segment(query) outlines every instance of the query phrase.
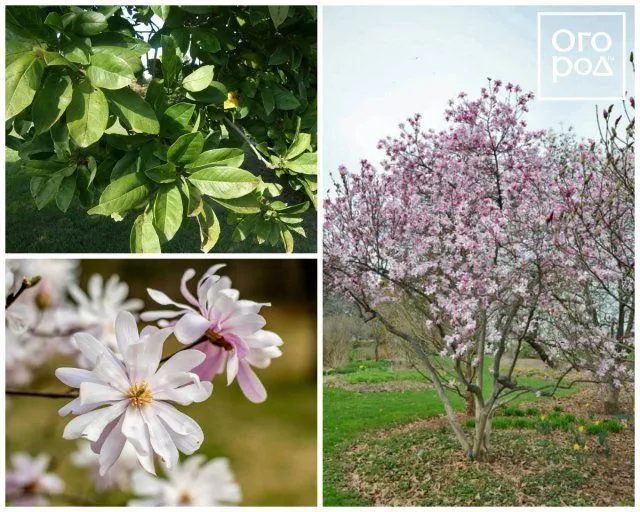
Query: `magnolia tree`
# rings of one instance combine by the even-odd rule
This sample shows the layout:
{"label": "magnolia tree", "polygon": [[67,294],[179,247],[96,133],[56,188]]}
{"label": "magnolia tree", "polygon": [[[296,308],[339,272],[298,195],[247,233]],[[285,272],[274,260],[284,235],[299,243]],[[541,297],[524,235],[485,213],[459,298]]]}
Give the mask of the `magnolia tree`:
{"label": "magnolia tree", "polygon": [[604,395],[604,408],[607,413],[617,412],[619,392],[622,386],[633,382],[634,330],[634,122],[635,101],[633,97],[623,103],[621,113],[615,115],[613,105],[602,111],[599,121],[601,141],[576,142],[572,137],[553,136],[549,148],[561,167],[558,179],[561,202],[548,216],[547,222],[554,234],[554,241],[565,257],[558,273],[554,293],[554,306],[546,320],[559,341],[563,353],[575,367],[583,369],[606,384],[607,391]]}
{"label": "magnolia tree", "polygon": [[[232,239],[239,243],[250,237],[293,252],[294,234],[305,237],[304,213],[316,200],[316,7],[131,6],[65,7],[9,6],[6,10],[6,112],[7,146],[18,151],[24,173],[31,177],[30,189],[38,210],[53,202],[65,213],[76,198],[89,215],[107,216],[117,222],[134,217],[130,238],[131,252],[156,252],[193,218],[199,225],[202,252],[212,251],[223,229],[233,229]],[[259,163],[252,171],[244,168],[245,150],[251,151]]]}
{"label": "magnolia tree", "polygon": [[[226,459],[207,460],[203,455],[193,455],[203,445],[204,432],[198,423],[176,408],[210,400],[213,379],[225,371],[227,384],[237,382],[246,397],[255,404],[266,400],[268,394],[253,369],[269,367],[272,359],[281,356],[279,335],[263,329],[266,323],[259,310],[266,304],[240,299],[229,278],[216,274],[223,265],[212,266],[198,281],[195,296],[187,285],[196,272],[188,268],[179,287],[187,304],[176,303],[161,291],[148,289],[151,299],[173,309],[143,312],[140,316],[151,324],[139,330],[134,313],[144,308],[141,300],[127,299],[128,286],[113,275],[105,284],[98,274],[89,279],[88,296],[77,286],[77,262],[34,260],[9,262],[6,271],[6,358],[7,392],[8,397],[64,399],[70,400],[59,410],[60,416],[72,416],[61,434],[65,440],[79,440],[70,459],[76,466],[90,469],[97,492],[118,489],[134,496],[129,505],[164,506],[186,505],[205,506],[237,504],[242,494]],[[77,505],[78,495],[65,494],[65,482],[49,471],[48,454],[13,453],[6,477],[7,499],[11,504],[44,505],[53,497]],[[54,376],[72,391],[45,393],[28,389],[35,369],[52,356],[60,353],[73,357],[74,366],[56,368]],[[164,340],[173,334],[185,347],[163,358]],[[156,466],[162,467],[164,477],[156,476]],[[190,456],[180,461],[180,453]]]}
{"label": "magnolia tree", "polygon": [[[332,198],[326,200],[325,245],[325,278],[327,286],[350,297],[367,317],[377,319],[412,350],[439,395],[458,441],[470,458],[484,460],[489,450],[492,418],[497,408],[526,392],[551,395],[581,368],[559,357],[564,353],[584,350],[576,341],[551,342],[545,321],[556,306],[556,278],[565,268],[566,251],[557,243],[548,216],[564,204],[557,160],[549,156],[543,132],[528,130],[525,118],[533,95],[513,85],[491,80],[478,99],[470,100],[462,92],[444,113],[450,127],[442,131],[423,130],[419,114],[407,121],[397,138],[386,138],[378,144],[387,157],[378,170],[364,160],[358,173],[349,173],[342,167]],[[526,346],[548,364],[557,364],[557,378],[538,388],[518,381],[514,374],[518,359]],[[469,395],[474,404],[475,428],[470,434],[461,427],[446,389]],[[408,314],[392,317],[384,306],[392,301]]]}

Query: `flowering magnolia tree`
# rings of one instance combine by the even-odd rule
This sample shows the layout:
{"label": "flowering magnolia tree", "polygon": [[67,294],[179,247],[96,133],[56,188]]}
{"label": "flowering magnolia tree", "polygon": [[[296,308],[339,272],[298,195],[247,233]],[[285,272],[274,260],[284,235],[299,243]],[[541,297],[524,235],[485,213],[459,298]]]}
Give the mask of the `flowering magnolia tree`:
{"label": "flowering magnolia tree", "polygon": [[633,97],[622,103],[622,112],[614,116],[613,104],[602,112],[599,121],[601,141],[577,142],[571,138],[553,137],[549,148],[560,164],[559,182],[561,202],[549,215],[547,222],[554,234],[554,241],[566,257],[557,276],[553,308],[546,319],[560,342],[560,349],[575,367],[584,369],[608,385],[603,405],[606,413],[618,413],[618,396],[622,385],[633,381],[634,326],[634,215],[635,101]]}
{"label": "flowering magnolia tree", "polygon": [[[387,156],[378,169],[365,160],[357,174],[341,168],[333,196],[326,201],[325,241],[325,283],[328,289],[347,296],[359,306],[364,317],[378,320],[408,347],[435,386],[462,449],[473,459],[484,460],[489,450],[492,418],[497,408],[526,392],[548,395],[578,379],[597,380],[594,375],[574,374],[585,369],[579,354],[596,350],[572,338],[558,339],[559,330],[548,319],[558,312],[557,277],[565,271],[567,252],[549,220],[551,212],[560,211],[566,201],[564,185],[559,178],[562,167],[552,156],[543,132],[528,129],[525,118],[533,96],[514,85],[491,80],[475,101],[462,92],[444,113],[450,127],[440,132],[422,129],[419,114],[407,121],[397,138],[388,137],[378,144]],[[549,365],[557,365],[558,379],[543,387],[533,387],[513,376],[519,356],[526,346]],[[460,425],[449,398],[448,389],[468,397],[476,422],[470,435]]]}
{"label": "flowering magnolia tree", "polygon": [[[259,310],[268,305],[241,299],[228,278],[217,274],[223,265],[214,265],[199,279],[196,299],[186,287],[196,272],[188,268],[179,287],[191,306],[175,303],[160,291],[148,289],[151,297],[160,304],[176,306],[178,310],[141,313],[146,320],[159,323],[139,330],[134,312],[144,308],[141,300],[127,299],[128,287],[114,276],[104,283],[98,274],[90,278],[88,296],[76,284],[78,269],[75,261],[10,261],[6,270],[7,295],[6,318],[6,371],[8,396],[69,399],[59,411],[60,416],[72,415],[63,432],[64,439],[80,441],[71,459],[76,466],[90,468],[97,492],[116,488],[140,497],[129,502],[133,505],[212,505],[237,504],[242,494],[226,459],[207,459],[195,454],[203,443],[204,432],[198,423],[175,407],[206,401],[212,396],[212,380],[226,368],[228,385],[236,379],[246,398],[256,403],[265,401],[268,395],[252,367],[265,368],[281,353],[282,340],[277,334],[263,329],[266,323]],[[14,453],[7,474],[7,500],[13,504],[44,505],[54,494],[64,501],[65,482],[48,471],[49,458],[45,453],[33,458],[27,453]],[[71,391],[46,393],[28,390],[33,370],[50,357],[60,353],[74,357],[75,366],[57,368],[54,375]],[[185,347],[163,358],[164,341],[173,334]],[[156,466],[162,467],[164,478],[156,476]],[[190,456],[180,462],[180,453]]]}
{"label": "flowering magnolia tree", "polygon": [[[135,215],[130,237],[131,252],[157,252],[193,217],[199,224],[202,252],[213,250],[225,223],[231,225],[233,241],[240,243],[248,237],[293,252],[295,235],[306,237],[303,214],[316,200],[316,7],[128,6],[71,7],[49,6],[11,6],[6,9],[6,96],[7,146],[18,151],[24,173],[31,176],[30,189],[38,210],[53,202],[65,213],[76,197],[89,215],[103,215],[118,221]],[[257,171],[244,169],[245,147],[252,151],[259,163]]]}

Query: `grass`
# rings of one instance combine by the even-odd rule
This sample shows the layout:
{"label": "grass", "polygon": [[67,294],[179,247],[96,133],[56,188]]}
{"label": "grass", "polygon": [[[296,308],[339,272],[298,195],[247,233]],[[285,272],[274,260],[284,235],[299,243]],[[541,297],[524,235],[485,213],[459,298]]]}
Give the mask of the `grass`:
{"label": "grass", "polygon": [[[344,491],[345,474],[341,456],[346,448],[362,435],[370,431],[402,425],[421,419],[427,419],[444,414],[444,409],[435,392],[431,389],[381,392],[371,393],[356,393],[345,389],[335,388],[324,388],[324,429],[323,433],[324,453],[324,505],[329,506],[350,506],[371,505],[369,501],[356,494]],[[390,363],[385,361],[371,362],[356,361],[344,368],[333,371],[332,374],[343,374],[346,383],[368,382],[372,383],[393,380],[410,380],[425,379],[416,370],[395,371],[390,369]],[[526,385],[539,386],[547,384],[547,380],[537,377],[518,377],[518,381]],[[450,394],[453,407],[460,412],[464,409],[464,402],[458,395]],[[517,399],[513,404],[536,400],[535,395],[530,394]],[[489,369],[491,361],[487,359],[485,369],[485,378],[490,379]],[[559,394],[569,394],[578,390],[563,391]],[[515,410],[515,404],[509,410]]]}
{"label": "grass", "polygon": [[[62,213],[52,202],[39,212],[31,196],[29,186],[30,178],[20,171],[16,151],[6,148],[6,250],[11,253],[128,253],[130,230],[136,216],[129,213],[122,222],[115,222],[110,217],[88,215],[77,199],[73,201],[67,213]],[[255,241],[255,237],[240,244],[231,240],[233,228],[225,223],[226,214],[222,211],[218,211],[223,227],[215,252],[223,253],[244,252],[250,253],[283,252],[283,248],[260,245]],[[200,236],[197,221],[190,217],[174,238],[162,247],[164,253],[199,253]],[[305,214],[304,226],[307,233],[307,239],[294,234],[295,252],[316,252],[316,211],[311,207]],[[246,168],[252,169],[250,161]],[[293,200],[289,196],[283,200]]]}

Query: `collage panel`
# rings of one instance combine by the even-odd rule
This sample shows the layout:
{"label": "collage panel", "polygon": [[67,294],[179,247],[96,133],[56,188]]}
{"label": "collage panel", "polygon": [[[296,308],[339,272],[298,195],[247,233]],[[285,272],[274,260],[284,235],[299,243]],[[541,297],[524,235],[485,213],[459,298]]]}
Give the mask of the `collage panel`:
{"label": "collage panel", "polygon": [[88,6],[9,6],[5,8],[6,80],[6,251],[13,253],[237,253],[317,253],[317,6],[143,5]]}
{"label": "collage panel", "polygon": [[323,250],[323,501],[325,506],[499,507],[608,506],[633,508],[635,500],[634,287],[635,83],[633,5],[335,6],[323,9],[323,126],[332,126],[323,136],[324,217]]}
{"label": "collage panel", "polygon": [[7,299],[6,318],[6,502],[12,506],[228,506],[233,505],[316,506],[317,410],[316,353],[316,261],[311,259],[263,260],[79,259],[8,259],[5,274]]}

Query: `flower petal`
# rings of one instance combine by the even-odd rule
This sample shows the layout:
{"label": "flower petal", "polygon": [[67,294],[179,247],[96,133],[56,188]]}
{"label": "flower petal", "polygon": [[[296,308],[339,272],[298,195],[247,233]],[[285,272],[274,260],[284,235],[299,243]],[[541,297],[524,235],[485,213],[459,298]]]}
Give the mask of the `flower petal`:
{"label": "flower petal", "polygon": [[175,311],[173,310],[161,310],[157,311],[149,311],[141,313],[140,316],[141,320],[148,322],[152,322],[156,321],[160,319],[169,318],[175,318],[182,315],[187,311],[183,310]]}
{"label": "flower petal", "polygon": [[221,371],[226,359],[226,351],[220,347],[215,346],[210,343],[203,343],[195,347],[195,351],[201,351],[206,355],[206,359],[199,365],[193,369],[193,373],[199,376],[202,381],[211,381]]}
{"label": "flower petal", "polygon": [[168,359],[159,369],[154,376],[150,378],[149,383],[154,389],[161,386],[172,374],[186,372],[190,371],[204,361],[205,355],[198,350],[189,349],[177,353]]}
{"label": "flower petal", "polygon": [[129,311],[120,311],[117,316],[115,322],[115,330],[118,348],[118,349],[122,355],[126,354],[127,347],[134,343],[137,343],[139,339],[139,334],[136,319]]}
{"label": "flower petal", "polygon": [[147,291],[149,295],[153,300],[159,304],[164,305],[172,305],[178,307],[182,309],[192,309],[190,306],[175,302],[162,292],[152,289],[148,288]]}
{"label": "flower petal", "polygon": [[187,282],[191,280],[195,275],[195,269],[187,269],[182,276],[180,289],[182,294],[187,300],[191,305],[198,307],[198,302],[189,290],[187,286]]}
{"label": "flower petal", "polygon": [[63,368],[55,369],[55,375],[61,382],[70,387],[77,388],[84,382],[100,382],[100,380],[96,378],[92,372],[88,370],[75,368]]}
{"label": "flower petal", "polygon": [[204,434],[198,423],[188,416],[169,405],[159,402],[154,402],[152,406],[158,416],[163,422],[177,447],[181,452],[189,455],[199,449],[204,439]]}
{"label": "flower petal", "polygon": [[126,442],[126,437],[121,433],[122,425],[124,420],[124,416],[122,416],[106,438],[100,450],[99,459],[99,472],[100,476],[105,476],[106,472],[114,465],[119,458]]}
{"label": "flower petal", "polygon": [[210,321],[199,314],[193,313],[187,313],[176,323],[174,334],[179,341],[184,344],[190,344],[201,338],[210,326]]}
{"label": "flower petal", "polygon": [[228,320],[224,322],[223,328],[220,334],[224,334],[228,332],[241,336],[249,336],[254,334],[262,328],[267,323],[262,316],[255,314],[242,314],[240,315],[235,315]]}
{"label": "flower petal", "polygon": [[81,405],[95,404],[122,400],[126,398],[122,392],[113,387],[101,383],[91,382],[83,382],[80,387],[80,401]]}
{"label": "flower petal", "polygon": [[265,401],[267,397],[267,392],[263,385],[246,361],[243,360],[239,362],[239,369],[237,377],[238,384],[246,397],[253,403],[260,403]]}
{"label": "flower petal", "polygon": [[231,384],[235,378],[238,372],[239,364],[239,360],[236,351],[234,351],[228,356],[227,363],[227,385]]}
{"label": "flower petal", "polygon": [[146,407],[141,409],[142,416],[145,421],[149,431],[150,442],[154,451],[159,457],[164,466],[168,469],[175,467],[179,458],[178,450],[164,426],[156,416],[153,408]]}

